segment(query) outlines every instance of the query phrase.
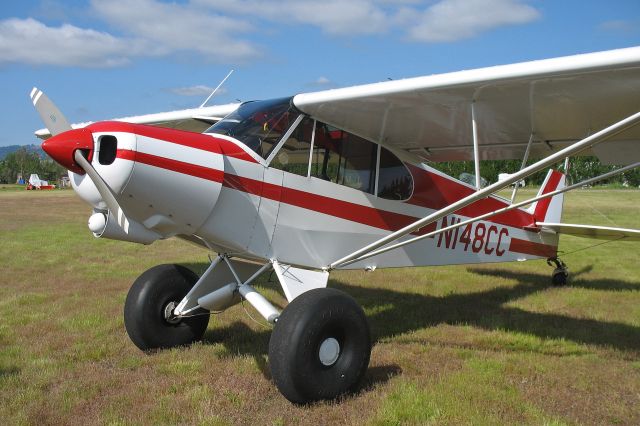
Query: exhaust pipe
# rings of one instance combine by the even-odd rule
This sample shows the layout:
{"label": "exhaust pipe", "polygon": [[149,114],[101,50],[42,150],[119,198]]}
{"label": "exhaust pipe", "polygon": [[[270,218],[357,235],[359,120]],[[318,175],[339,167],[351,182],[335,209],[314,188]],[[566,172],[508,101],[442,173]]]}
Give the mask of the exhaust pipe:
{"label": "exhaust pipe", "polygon": [[96,238],[103,238],[138,243],[148,245],[162,237],[155,232],[148,229],[138,222],[128,219],[126,229],[120,226],[117,219],[110,210],[107,214],[100,211],[94,211],[94,214],[91,215],[88,222],[88,227]]}

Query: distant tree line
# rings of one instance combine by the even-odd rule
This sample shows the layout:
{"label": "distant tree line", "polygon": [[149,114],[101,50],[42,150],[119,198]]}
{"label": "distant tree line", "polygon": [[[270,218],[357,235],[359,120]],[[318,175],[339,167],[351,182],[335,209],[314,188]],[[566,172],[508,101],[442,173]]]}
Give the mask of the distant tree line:
{"label": "distant tree line", "polygon": [[37,151],[31,151],[25,148],[18,148],[20,149],[6,155],[4,159],[0,161],[0,183],[16,183],[18,175],[21,174],[25,181],[28,181],[30,174],[38,174],[41,179],[54,183],[67,173],[65,169],[54,161],[47,157],[45,158],[41,157]]}
{"label": "distant tree line", "polygon": [[[589,156],[582,156],[570,158],[569,177],[570,183],[577,183],[586,179],[617,169],[620,166],[610,166],[601,164],[597,157]],[[497,182],[499,173],[513,173],[519,171],[521,164],[521,160],[488,160],[480,162],[480,175],[490,183]],[[449,162],[430,164],[435,168],[451,176],[457,178],[463,173],[475,174],[473,161],[459,161],[457,162]],[[638,168],[602,181],[596,184],[616,184],[628,186],[636,188],[640,186],[640,168]],[[548,170],[545,170],[532,175],[525,179],[527,185],[540,185],[546,176]],[[557,168],[562,171],[563,166],[558,164]]]}

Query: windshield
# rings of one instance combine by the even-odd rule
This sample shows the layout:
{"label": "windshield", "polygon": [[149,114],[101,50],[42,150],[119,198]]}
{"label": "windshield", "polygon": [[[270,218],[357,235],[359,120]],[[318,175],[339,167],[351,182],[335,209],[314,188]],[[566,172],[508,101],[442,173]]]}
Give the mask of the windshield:
{"label": "windshield", "polygon": [[267,157],[289,127],[295,120],[299,114],[291,104],[291,98],[283,98],[274,100],[246,102],[235,111],[205,131],[205,133],[213,133],[227,135],[237,139],[245,144],[263,158]]}

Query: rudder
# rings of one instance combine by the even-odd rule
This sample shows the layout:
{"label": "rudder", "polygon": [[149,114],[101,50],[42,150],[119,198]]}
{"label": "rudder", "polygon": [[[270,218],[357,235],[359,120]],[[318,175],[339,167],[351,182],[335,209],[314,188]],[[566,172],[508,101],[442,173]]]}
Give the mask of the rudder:
{"label": "rudder", "polygon": [[[557,223],[561,222],[562,210],[563,208],[564,194],[562,193],[546,199],[540,200],[533,204],[528,210],[534,217],[536,222],[542,222]],[[565,187],[566,183],[566,175],[556,170],[550,169],[537,196],[543,195]]]}

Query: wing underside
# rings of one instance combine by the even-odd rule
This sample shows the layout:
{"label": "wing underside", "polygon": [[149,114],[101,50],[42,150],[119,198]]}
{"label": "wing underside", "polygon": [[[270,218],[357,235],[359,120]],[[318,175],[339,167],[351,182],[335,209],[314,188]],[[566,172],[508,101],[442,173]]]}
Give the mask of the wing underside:
{"label": "wing underside", "polygon": [[[610,51],[386,82],[298,95],[294,98],[294,105],[315,118],[392,148],[408,151],[434,162],[473,159],[472,108],[475,117],[481,159],[521,159],[532,135],[531,157],[544,157],[640,110],[640,47]],[[629,157],[629,152],[640,158],[640,126],[611,138],[624,144],[626,155],[604,157],[609,163],[626,164],[639,159]],[[588,154],[600,154],[589,150]]]}

